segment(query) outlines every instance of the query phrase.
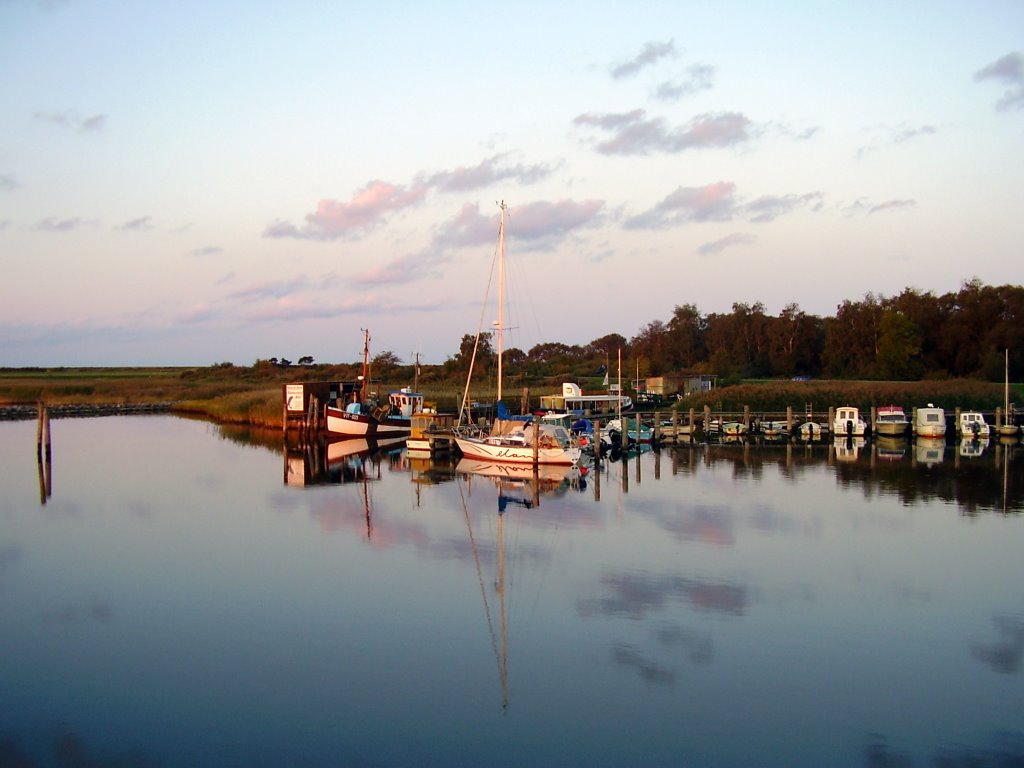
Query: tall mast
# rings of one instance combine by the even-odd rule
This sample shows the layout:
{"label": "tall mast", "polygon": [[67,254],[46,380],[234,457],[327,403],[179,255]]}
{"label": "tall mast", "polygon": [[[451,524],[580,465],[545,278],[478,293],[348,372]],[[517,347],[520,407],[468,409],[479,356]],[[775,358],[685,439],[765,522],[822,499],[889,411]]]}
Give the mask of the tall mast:
{"label": "tall mast", "polygon": [[362,382],[360,398],[362,402],[366,402],[368,398],[369,374],[369,341],[370,339],[368,329],[362,329],[364,333],[364,342],[362,374]]}
{"label": "tall mast", "polygon": [[505,280],[505,247],[504,243],[505,229],[505,218],[506,204],[502,200],[499,204],[500,210],[499,239],[499,273],[498,296],[497,343],[497,399],[499,402],[502,398],[503,370],[503,316]]}

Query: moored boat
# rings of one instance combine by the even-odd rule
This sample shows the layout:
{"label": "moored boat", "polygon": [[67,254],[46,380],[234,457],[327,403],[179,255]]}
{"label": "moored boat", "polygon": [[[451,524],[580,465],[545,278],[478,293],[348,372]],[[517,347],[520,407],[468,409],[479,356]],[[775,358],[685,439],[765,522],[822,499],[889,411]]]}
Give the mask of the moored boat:
{"label": "moored boat", "polygon": [[423,395],[406,387],[389,393],[388,402],[380,405],[369,395],[369,333],[364,329],[363,372],[358,381],[343,383],[336,403],[325,406],[325,417],[327,437],[336,439],[359,438],[404,437],[409,434],[412,414],[423,408]]}
{"label": "moored boat", "polygon": [[874,435],[899,436],[907,434],[910,426],[910,422],[901,406],[894,405],[879,406],[876,410],[872,428]]}
{"label": "moored boat", "polygon": [[858,408],[851,406],[841,406],[836,409],[832,425],[832,433],[834,437],[846,437],[850,436],[863,437],[867,429],[867,424],[860,416]]}
{"label": "moored boat", "polygon": [[455,422],[455,415],[451,413],[441,413],[431,406],[424,406],[421,410],[414,412],[410,418],[410,431],[406,444],[409,452],[418,452],[437,453],[449,450],[453,443],[453,429]]}
{"label": "moored boat", "polygon": [[805,441],[818,441],[822,439],[823,435],[828,432],[827,426],[814,421],[807,421],[798,426],[797,433],[800,438]]}
{"label": "moored boat", "polygon": [[915,434],[919,437],[932,438],[945,437],[947,428],[944,409],[930,404],[926,407],[916,409],[913,426]]}
{"label": "moored boat", "polygon": [[575,416],[595,416],[622,413],[633,408],[633,403],[630,397],[619,392],[610,390],[606,393],[596,394],[590,393],[584,394],[578,384],[569,382],[563,382],[561,395],[548,395],[540,397],[542,409],[551,410],[562,410]]}
{"label": "moored boat", "polygon": [[454,441],[463,457],[493,462],[545,464],[577,464],[582,450],[568,430],[561,424],[544,423],[529,416],[507,417],[502,400],[505,260],[505,228],[506,206],[503,200],[500,205],[497,266],[498,272],[498,318],[494,325],[497,342],[497,399],[498,415],[487,435],[461,432],[461,421],[467,410],[469,383],[473,374],[471,365]]}
{"label": "moored boat", "polygon": [[985,439],[989,438],[991,431],[990,425],[985,421],[984,417],[981,413],[972,411],[961,412],[957,426],[957,432],[963,440],[980,439]]}

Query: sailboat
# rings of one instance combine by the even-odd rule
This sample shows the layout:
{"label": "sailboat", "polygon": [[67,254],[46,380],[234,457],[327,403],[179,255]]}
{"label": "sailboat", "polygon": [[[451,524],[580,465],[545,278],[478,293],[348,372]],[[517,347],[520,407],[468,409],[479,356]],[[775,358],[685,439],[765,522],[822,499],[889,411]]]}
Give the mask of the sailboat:
{"label": "sailboat", "polygon": [[[505,239],[506,205],[503,200],[499,205],[500,211],[498,242],[498,318],[495,324],[497,343],[497,416],[488,435],[456,434],[455,442],[463,457],[493,462],[502,462],[536,464],[575,465],[580,458],[581,450],[568,431],[561,424],[544,424],[530,417],[509,417],[502,401],[505,268]],[[459,417],[458,429],[467,410],[468,395],[473,366],[471,361],[470,369]]]}
{"label": "sailboat", "polygon": [[411,415],[423,408],[423,395],[406,387],[389,393],[388,404],[379,405],[369,397],[369,332],[363,328],[364,338],[363,363],[362,374],[357,382],[343,382],[337,403],[325,407],[326,429],[329,438],[364,438],[371,439],[409,436],[410,431]]}
{"label": "sailboat", "polygon": [[1008,361],[1008,346],[1004,351],[1004,394],[1003,423],[999,425],[998,430],[999,435],[1003,437],[1014,437],[1018,435],[1020,431],[1020,427],[1010,420],[1012,418],[1009,409],[1009,384]]}

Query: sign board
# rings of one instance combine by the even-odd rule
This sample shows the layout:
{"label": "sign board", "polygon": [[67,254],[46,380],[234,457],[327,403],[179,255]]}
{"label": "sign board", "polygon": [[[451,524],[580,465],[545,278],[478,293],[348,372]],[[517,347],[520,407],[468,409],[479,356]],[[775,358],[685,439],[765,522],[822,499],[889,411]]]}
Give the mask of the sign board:
{"label": "sign board", "polygon": [[285,398],[286,410],[289,412],[305,413],[304,391],[305,387],[301,384],[287,384],[285,388]]}

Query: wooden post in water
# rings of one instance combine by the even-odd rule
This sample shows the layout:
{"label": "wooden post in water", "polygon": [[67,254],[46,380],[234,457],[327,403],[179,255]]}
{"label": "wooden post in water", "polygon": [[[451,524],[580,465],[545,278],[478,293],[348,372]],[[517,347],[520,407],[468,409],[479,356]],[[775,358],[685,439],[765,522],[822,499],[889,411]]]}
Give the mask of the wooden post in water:
{"label": "wooden post in water", "polygon": [[749,432],[750,424],[750,405],[744,405],[743,418],[743,422],[745,430]]}
{"label": "wooden post in water", "polygon": [[539,421],[535,419],[534,424],[533,455],[533,462],[534,472],[536,473],[539,460],[540,427]]}
{"label": "wooden post in water", "polygon": [[[654,424],[653,429],[652,440],[656,446],[660,441],[660,415],[656,410],[654,413]],[[639,429],[638,431],[638,438],[639,436]]]}
{"label": "wooden post in water", "polygon": [[52,493],[52,479],[51,446],[49,413],[47,406],[39,400],[38,409],[37,436],[37,462],[40,484],[40,498],[41,504],[45,504],[47,499]]}
{"label": "wooden post in water", "polygon": [[711,416],[711,406],[706,404],[704,407],[704,429],[705,435],[710,434]]}
{"label": "wooden post in water", "polygon": [[793,410],[792,406],[787,406],[786,415],[786,428],[787,434],[792,435],[793,423]]}
{"label": "wooden post in water", "polygon": [[834,427],[834,407],[830,406],[828,410],[828,428],[834,439],[834,435],[833,431]]}
{"label": "wooden post in water", "polygon": [[688,414],[689,418],[689,438],[692,443],[695,428],[695,409],[691,407]]}
{"label": "wooden post in water", "polygon": [[995,429],[997,433],[1002,425],[1003,414],[1001,406],[997,406],[995,413]]}

